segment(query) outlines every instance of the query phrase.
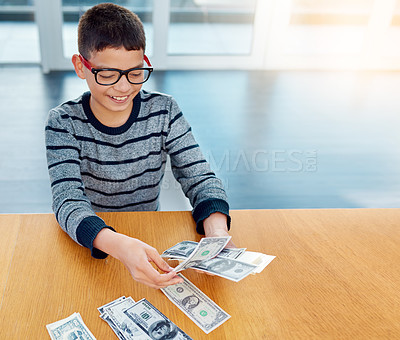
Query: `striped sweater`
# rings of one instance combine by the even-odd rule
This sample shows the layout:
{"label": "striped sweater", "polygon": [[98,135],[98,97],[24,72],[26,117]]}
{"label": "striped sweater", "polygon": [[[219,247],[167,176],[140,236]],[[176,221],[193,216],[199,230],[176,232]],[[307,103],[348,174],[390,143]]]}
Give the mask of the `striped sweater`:
{"label": "striped sweater", "polygon": [[174,99],[169,95],[141,90],[135,98],[131,115],[125,124],[117,128],[104,126],[95,117],[90,108],[90,91],[75,100],[66,102],[50,110],[45,130],[47,160],[53,198],[53,210],[60,226],[76,242],[90,249],[93,257],[103,258],[108,255],[93,247],[93,242],[99,231],[107,226],[102,219],[96,216],[95,211],[151,211],[158,210],[158,200],[167,158],[169,154],[173,173],[193,207],[192,213],[197,226],[197,232],[204,234],[202,221],[213,212],[221,212],[227,215],[229,224],[229,208],[225,192],[221,182],[211,170],[192,134],[191,129]]}

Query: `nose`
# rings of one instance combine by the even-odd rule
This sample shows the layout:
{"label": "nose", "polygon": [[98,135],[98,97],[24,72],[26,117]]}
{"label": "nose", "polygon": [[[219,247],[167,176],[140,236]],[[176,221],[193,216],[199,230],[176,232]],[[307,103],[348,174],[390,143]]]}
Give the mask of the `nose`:
{"label": "nose", "polygon": [[129,83],[127,79],[127,75],[125,73],[114,86],[115,89],[120,92],[128,92],[132,86],[133,85]]}

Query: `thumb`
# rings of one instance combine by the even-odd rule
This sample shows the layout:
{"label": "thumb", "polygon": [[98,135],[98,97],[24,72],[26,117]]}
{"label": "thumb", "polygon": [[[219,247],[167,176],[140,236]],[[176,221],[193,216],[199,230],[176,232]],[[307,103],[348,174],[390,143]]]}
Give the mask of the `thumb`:
{"label": "thumb", "polygon": [[158,252],[154,250],[154,253],[152,250],[149,255],[149,259],[160,269],[165,272],[169,272],[173,270],[173,268],[168,265],[161,257],[158,253]]}

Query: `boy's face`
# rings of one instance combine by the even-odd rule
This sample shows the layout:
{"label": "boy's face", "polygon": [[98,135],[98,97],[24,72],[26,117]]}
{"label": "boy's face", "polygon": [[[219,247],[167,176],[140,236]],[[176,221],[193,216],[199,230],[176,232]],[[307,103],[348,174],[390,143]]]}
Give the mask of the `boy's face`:
{"label": "boy's face", "polygon": [[[116,84],[108,86],[100,85],[96,82],[94,74],[82,64],[77,56],[73,56],[73,61],[76,72],[79,77],[86,80],[91,93],[90,105],[93,112],[97,117],[109,117],[113,116],[118,120],[114,115],[119,115],[123,118],[128,116],[131,112],[133,104],[133,100],[140,90],[143,84],[132,84],[128,82],[126,76],[122,76]],[[88,61],[94,69],[109,68],[113,68],[123,70],[139,67],[143,67],[143,59],[144,55],[143,50],[131,50],[129,51],[124,48],[115,49],[111,48],[106,48],[105,50],[93,53]]]}

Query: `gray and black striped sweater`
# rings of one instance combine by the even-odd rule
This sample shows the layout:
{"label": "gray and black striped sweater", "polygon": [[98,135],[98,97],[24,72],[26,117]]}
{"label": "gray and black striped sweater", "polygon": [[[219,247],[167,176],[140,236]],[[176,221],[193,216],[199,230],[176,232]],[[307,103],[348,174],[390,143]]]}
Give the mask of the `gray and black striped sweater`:
{"label": "gray and black striped sweater", "polygon": [[69,101],[50,110],[45,130],[48,167],[53,197],[53,210],[60,226],[78,243],[90,249],[95,258],[103,258],[107,255],[93,247],[93,241],[101,229],[107,226],[102,219],[96,216],[95,211],[152,211],[158,209],[158,200],[167,157],[170,156],[172,171],[193,206],[193,216],[197,226],[197,232],[204,234],[202,221],[213,212],[221,212],[227,215],[230,224],[229,208],[225,191],[221,182],[211,170],[192,134],[191,129],[174,99],[169,95],[141,90],[134,100],[133,110],[127,122],[118,128],[104,126],[94,116],[89,105],[90,91],[73,101]]}

